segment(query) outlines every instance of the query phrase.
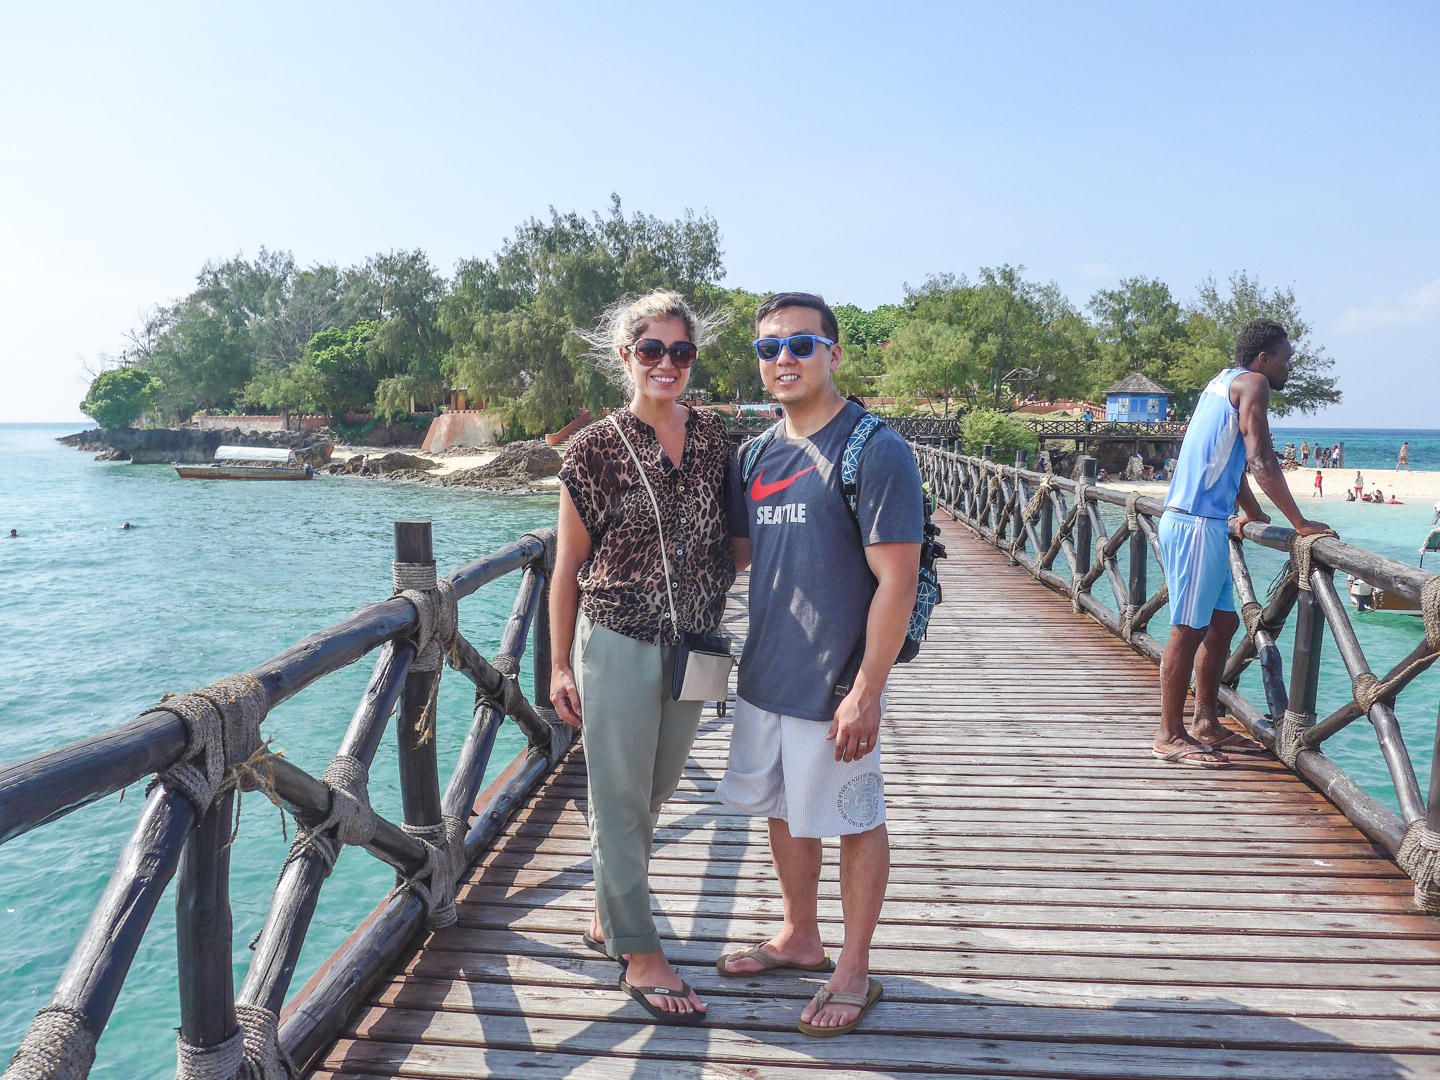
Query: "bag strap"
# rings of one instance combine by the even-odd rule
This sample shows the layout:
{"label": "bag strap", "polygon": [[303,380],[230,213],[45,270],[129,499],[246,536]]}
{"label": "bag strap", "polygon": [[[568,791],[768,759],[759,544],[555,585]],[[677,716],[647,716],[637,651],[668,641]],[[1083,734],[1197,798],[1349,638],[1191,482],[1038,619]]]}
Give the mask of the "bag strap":
{"label": "bag strap", "polygon": [[639,456],[624,431],[616,416],[612,413],[608,418],[616,429],[633,460],[652,505],[656,521],[667,591],[672,626],[679,634],[679,623],[674,602],[671,576],[658,503]]}
{"label": "bag strap", "polygon": [[747,445],[742,456],[740,473],[742,484],[748,484],[765,449],[773,439],[780,425],[784,423],[783,419],[764,431]]}

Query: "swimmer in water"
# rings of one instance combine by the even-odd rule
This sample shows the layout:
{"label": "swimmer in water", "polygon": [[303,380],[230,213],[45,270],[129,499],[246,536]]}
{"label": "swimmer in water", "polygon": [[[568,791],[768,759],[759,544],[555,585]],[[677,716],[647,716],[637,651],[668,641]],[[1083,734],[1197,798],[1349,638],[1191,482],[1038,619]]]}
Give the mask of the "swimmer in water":
{"label": "swimmer in water", "polygon": [[12,528],[9,533],[9,538],[19,538],[18,530]]}
{"label": "swimmer in water", "polygon": [[126,530],[130,530],[134,528],[132,524],[127,521],[122,526],[122,531]]}

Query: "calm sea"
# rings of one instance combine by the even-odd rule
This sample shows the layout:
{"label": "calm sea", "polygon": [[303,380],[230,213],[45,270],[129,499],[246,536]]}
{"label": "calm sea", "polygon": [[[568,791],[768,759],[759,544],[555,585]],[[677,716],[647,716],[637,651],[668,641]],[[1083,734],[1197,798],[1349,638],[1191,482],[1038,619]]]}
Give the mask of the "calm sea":
{"label": "calm sea", "polygon": [[1424,430],[1344,429],[1311,428],[1291,426],[1288,421],[1282,426],[1272,427],[1273,443],[1278,451],[1288,442],[1293,442],[1297,448],[1307,441],[1313,446],[1332,446],[1343,441],[1346,467],[1356,469],[1394,469],[1399,449],[1407,440],[1410,444],[1410,468],[1417,471],[1440,471],[1440,432]]}
{"label": "calm sea", "polygon": [[[0,425],[0,536],[18,528],[19,540],[0,539],[0,761],[10,761],[129,720],[166,692],[186,690],[249,667],[388,591],[392,520],[415,517],[434,520],[437,562],[449,569],[555,517],[552,497],[509,498],[326,478],[303,484],[197,484],[178,481],[170,467],[101,463],[53,441],[74,426]],[[45,1004],[132,827],[144,790],[136,784],[122,801],[114,795],[0,848],[0,1061],[7,1060],[37,1008]],[[173,1076],[175,1025],[173,905],[163,901],[103,1041],[95,1076],[112,1079]],[[266,720],[265,732],[291,758],[318,775],[332,755],[370,672],[365,661],[322,681],[278,709]],[[286,845],[275,809],[248,795],[232,858],[237,980],[248,960],[246,944],[260,928]],[[362,852],[346,851],[326,887],[294,986],[299,986],[391,886],[392,873]],[[1433,513],[1429,504],[1385,507],[1328,501],[1323,513],[1347,540],[1411,563]],[[1416,469],[1440,469],[1440,432],[1365,432],[1278,428],[1276,440],[1347,441],[1347,464],[1368,470],[1394,465],[1394,450],[1408,437]],[[1439,670],[1428,673],[1401,698],[1401,723],[1425,789],[1440,692]],[[1368,724],[1361,720],[1326,746],[1373,794],[1393,804],[1393,792]],[[1418,620],[1370,614],[1354,620],[1373,666],[1381,672],[1421,640]],[[484,654],[493,653],[516,586],[513,578],[488,587],[462,607],[462,627]],[[452,673],[442,684],[441,761],[452,762],[470,712],[466,683]],[[399,815],[392,756],[381,752],[371,791],[381,812]],[[1329,710],[1348,700],[1348,683],[1328,640],[1321,709]],[[1278,554],[1251,551],[1256,586],[1262,591],[1282,563]],[[495,770],[510,760],[523,741],[507,724],[494,752]],[[1247,674],[1246,689],[1259,701],[1258,678]],[[1152,629],[1164,637],[1164,612]]]}
{"label": "calm sea", "polygon": [[[0,539],[0,757],[5,763],[130,720],[168,691],[184,691],[251,666],[389,592],[393,519],[431,519],[441,572],[501,546],[524,531],[555,522],[555,497],[511,498],[326,477],[307,483],[227,484],[180,481],[171,467],[104,463],[54,442],[76,426],[0,425],[0,538],[18,528],[20,539]],[[111,872],[144,798],[138,783],[123,798],[112,796],[0,847],[0,1061],[8,1061],[37,1008],[44,1005]],[[95,1076],[114,1080],[174,1076],[175,995],[174,907],[168,895],[159,908],[100,1047]],[[362,661],[310,687],[270,715],[263,730],[287,756],[318,776],[333,754],[370,674],[371,662]],[[239,835],[232,850],[235,960],[239,982],[286,850],[277,811],[256,793],[244,798]],[[365,853],[347,849],[327,882],[295,981],[297,989],[393,885],[393,872]],[[461,626],[483,655],[493,655],[519,580],[513,574],[461,604]],[[470,683],[451,671],[442,682],[439,747],[442,770],[453,763],[474,703]],[[392,750],[381,750],[372,773],[371,791],[377,810],[399,821],[399,796]],[[507,723],[492,754],[492,775],[514,758],[524,739]]]}

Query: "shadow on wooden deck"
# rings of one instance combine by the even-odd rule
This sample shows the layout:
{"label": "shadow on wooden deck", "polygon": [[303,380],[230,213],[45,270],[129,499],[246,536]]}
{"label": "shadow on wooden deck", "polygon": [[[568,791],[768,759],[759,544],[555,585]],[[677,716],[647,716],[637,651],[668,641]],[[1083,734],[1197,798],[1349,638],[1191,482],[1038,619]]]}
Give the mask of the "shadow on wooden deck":
{"label": "shadow on wooden deck", "polygon": [[[1409,881],[1322,797],[1266,755],[1222,773],[1166,768],[1150,759],[1148,743],[1159,712],[1156,670],[986,548],[952,527],[943,605],[921,658],[893,676],[883,741],[894,870],[871,960],[887,996],[852,1036],[810,1040],[793,1027],[819,980],[790,974],[725,980],[712,967],[726,947],[764,940],[779,924],[780,906],[763,825],[713,802],[713,789],[724,769],[727,724],[707,720],[681,787],[660,818],[651,879],[658,924],[672,959],[712,1006],[707,1027],[661,1028],[615,987],[617,967],[582,946],[591,903],[583,752],[577,749],[469,878],[456,927],[430,935],[374,994],[314,1075],[355,1080],[380,1076],[590,1078],[1146,1077],[1369,1080],[1440,1076],[1440,924],[1411,907]],[[834,846],[828,846],[820,913],[832,954],[843,937]]]}

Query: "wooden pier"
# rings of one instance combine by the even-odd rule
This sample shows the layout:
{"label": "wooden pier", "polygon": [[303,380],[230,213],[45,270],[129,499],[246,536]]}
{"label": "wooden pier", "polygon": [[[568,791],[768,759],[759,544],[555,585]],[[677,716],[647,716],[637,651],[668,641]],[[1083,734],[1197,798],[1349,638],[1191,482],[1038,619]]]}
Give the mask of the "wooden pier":
{"label": "wooden pier", "polygon": [[[832,1040],[807,1039],[794,1025],[818,981],[789,974],[723,980],[712,966],[725,947],[764,941],[779,925],[780,903],[762,823],[738,816],[713,799],[726,759],[727,722],[708,718],[682,785],[660,820],[651,881],[657,918],[668,952],[711,1005],[708,1025],[695,1029],[659,1027],[615,987],[616,968],[581,945],[593,897],[586,836],[583,746],[575,748],[460,887],[457,926],[430,932],[370,994],[313,1074],[331,1080],[406,1077],[620,1078],[1159,1077],[1313,1080],[1440,1076],[1440,922],[1416,911],[1410,880],[1325,797],[1270,755],[1239,756],[1241,767],[1216,772],[1161,766],[1149,754],[1160,702],[1156,667],[963,527],[947,525],[942,604],[919,659],[893,674],[882,738],[894,868],[872,962],[887,996],[854,1035]],[[832,954],[842,944],[835,848],[829,847],[820,908]],[[731,632],[745,624],[732,606]]]}

